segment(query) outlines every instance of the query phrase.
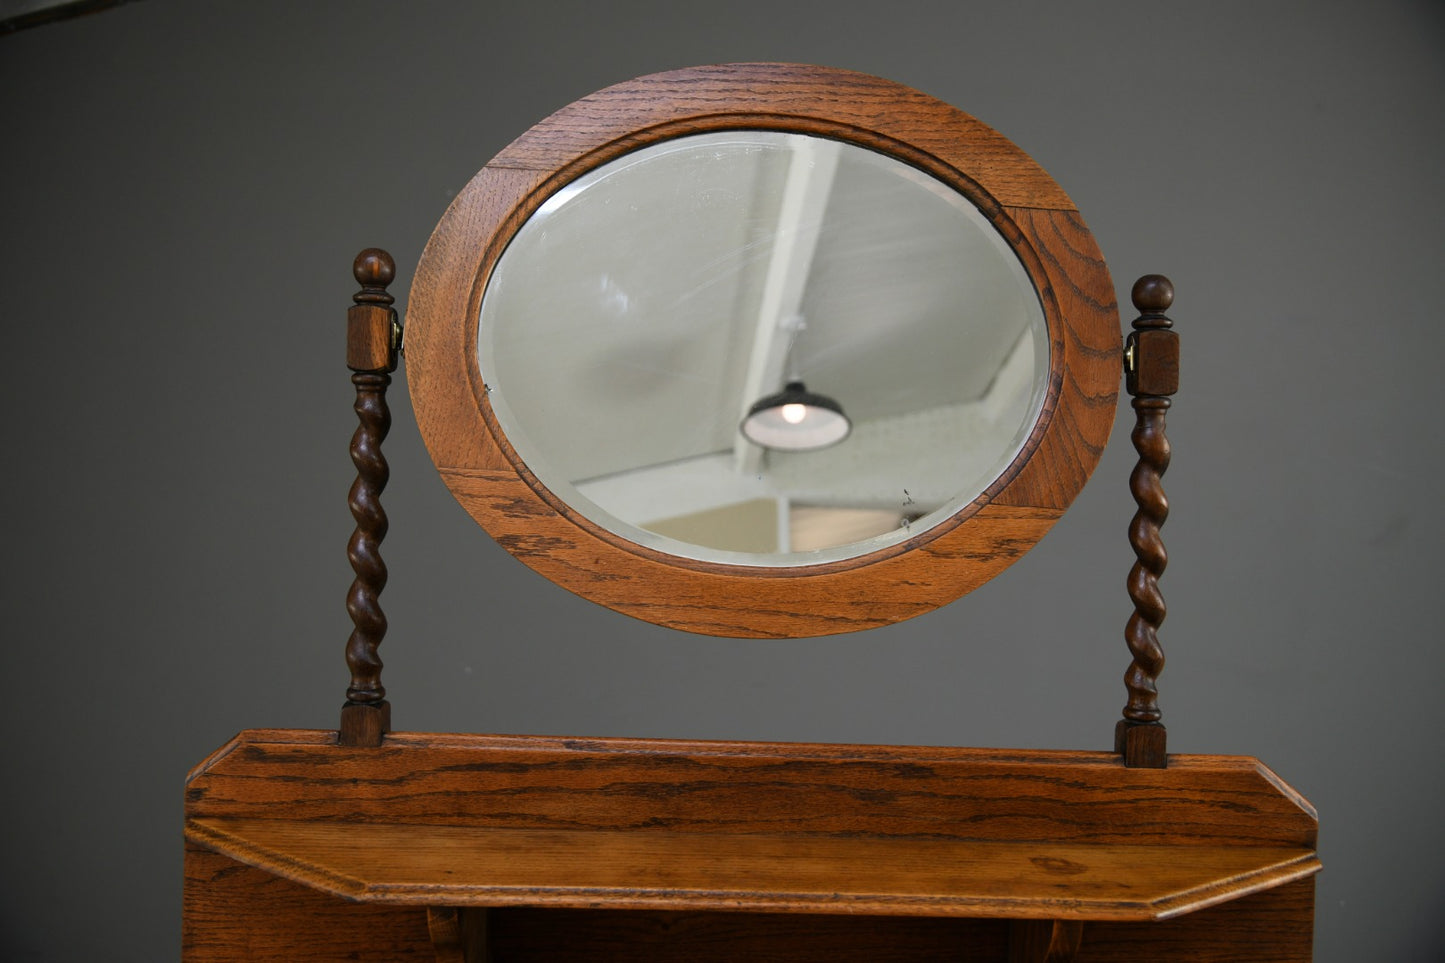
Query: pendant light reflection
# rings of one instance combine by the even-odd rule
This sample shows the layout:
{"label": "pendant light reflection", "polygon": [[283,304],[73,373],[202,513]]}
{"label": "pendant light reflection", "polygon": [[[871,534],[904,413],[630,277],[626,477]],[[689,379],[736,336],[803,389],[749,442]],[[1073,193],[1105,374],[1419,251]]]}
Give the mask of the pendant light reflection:
{"label": "pendant light reflection", "polygon": [[851,431],[851,423],[838,402],[830,397],[809,392],[801,380],[788,381],[783,391],[764,397],[752,405],[740,428],[745,437],[764,448],[782,451],[805,451],[825,448],[843,441]]}

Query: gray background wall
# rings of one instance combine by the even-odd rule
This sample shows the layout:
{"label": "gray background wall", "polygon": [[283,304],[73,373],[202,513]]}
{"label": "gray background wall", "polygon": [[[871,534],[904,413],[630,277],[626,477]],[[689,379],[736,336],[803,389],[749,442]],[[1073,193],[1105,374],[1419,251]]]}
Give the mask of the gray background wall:
{"label": "gray background wall", "polygon": [[[552,3],[145,2],[0,38],[0,303],[5,313],[3,615],[4,663],[0,959],[168,959],[179,947],[181,783],[186,769],[243,727],[333,727],[343,692],[350,400],[341,335],[354,251],[378,243],[398,256],[398,300],[429,232],[451,197],[490,156],[547,112],[608,83],[675,66],[743,59],[815,62],[864,70],[920,88],[989,122],[1034,155],[1074,197],[1110,260],[1123,303],[1133,276],[1155,270],[1174,276],[1185,382],[1173,412],[1164,704],[1174,751],[1257,754],[1315,802],[1322,815],[1318,961],[1434,960],[1445,899],[1442,736],[1441,323],[1436,285],[1444,258],[1445,18],[1438,3]],[[476,531],[436,478],[412,423],[402,377],[391,442],[387,677],[402,729],[1103,748],[1123,699],[1128,444],[1126,415],[1091,486],[1042,545],[992,584],[948,608],[894,628],[850,637],[771,643],[693,638],[634,622],[554,589]],[[1001,691],[1009,679],[1024,680],[1022,708]]]}

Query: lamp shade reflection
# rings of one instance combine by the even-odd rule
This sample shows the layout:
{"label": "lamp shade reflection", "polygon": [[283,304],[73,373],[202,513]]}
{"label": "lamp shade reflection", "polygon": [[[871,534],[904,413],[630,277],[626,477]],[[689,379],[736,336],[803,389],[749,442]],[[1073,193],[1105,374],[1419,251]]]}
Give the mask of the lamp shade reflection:
{"label": "lamp shade reflection", "polygon": [[852,425],[839,403],[828,396],[809,392],[802,381],[790,381],[781,392],[764,397],[752,405],[740,428],[745,438],[767,449],[790,451],[805,451],[825,448],[843,441],[850,433]]}

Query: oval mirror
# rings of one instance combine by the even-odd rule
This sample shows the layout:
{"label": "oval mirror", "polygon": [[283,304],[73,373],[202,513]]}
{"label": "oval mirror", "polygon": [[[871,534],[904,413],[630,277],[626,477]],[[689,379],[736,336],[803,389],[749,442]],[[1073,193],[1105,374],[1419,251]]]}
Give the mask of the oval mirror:
{"label": "oval mirror", "polygon": [[1098,459],[1113,420],[1120,370],[1118,320],[1107,269],[1069,198],[1028,157],[994,131],[943,103],[885,80],[828,68],[766,64],[700,68],[646,77],[593,94],[542,122],[492,160],[458,197],[429,242],[410,295],[405,342],[408,379],[420,428],[447,485],[478,522],[521,560],[577,594],[652,622],[707,634],[750,636],[823,635],[886,624],[927,611],[983,583],[1035,543],[1074,497]]}
{"label": "oval mirror", "polygon": [[[966,197],[927,174],[874,150],[816,136],[768,131],[729,131],[674,138],[616,158],[554,193],[518,230],[492,273],[481,303],[477,361],[498,425],[539,481],[581,515],[622,538],[671,554],[742,565],[809,565],[866,554],[928,530],[971,502],[1016,457],[1037,418],[1048,381],[1048,338],[1038,294],[1014,251]],[[800,385],[821,404],[804,404],[779,394],[787,384]]]}

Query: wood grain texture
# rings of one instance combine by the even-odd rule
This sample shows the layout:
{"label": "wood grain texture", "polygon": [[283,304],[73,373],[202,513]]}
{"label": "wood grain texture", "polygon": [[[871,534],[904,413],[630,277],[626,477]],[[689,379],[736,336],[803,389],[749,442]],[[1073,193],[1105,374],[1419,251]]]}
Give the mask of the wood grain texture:
{"label": "wood grain texture", "polygon": [[1137,845],[1242,845],[1313,848],[1318,822],[1310,805],[1259,762],[1249,757],[1175,755],[1168,770],[1128,769],[1113,753],[607,739],[393,733],[378,750],[338,746],[331,731],[253,730],[243,733],[192,771],[186,783],[187,818],[331,820],[525,829],[605,830],[833,835],[860,834]]}
{"label": "wood grain texture", "polygon": [[[489,939],[497,959],[517,963],[620,963],[647,960],[653,963],[868,963],[1002,963],[1007,959],[1009,922],[1000,920],[781,914],[508,908],[489,911]],[[199,847],[188,847],[186,854],[186,912],[182,957],[185,963],[324,963],[435,960],[425,910],[350,902],[305,888]],[[1313,881],[1312,877],[1173,920],[1151,923],[1085,923],[1077,963],[1308,963],[1312,944]]]}
{"label": "wood grain texture", "polygon": [[987,125],[949,105],[911,88],[854,71],[804,64],[746,63],[687,68],[643,77],[611,86],[560,109],[503,150],[488,166],[564,172],[583,159],[590,144],[613,144],[616,155],[663,136],[667,138],[714,128],[718,117],[731,118],[730,127],[771,128],[869,137],[894,150],[910,149],[942,157],[957,154],[960,139],[968,142],[970,166],[961,168],[978,182],[989,195],[1009,205],[1070,209],[1075,206],[1047,173],[1026,158],[1018,148]]}
{"label": "wood grain texture", "polygon": [[[592,950],[628,929],[761,911],[800,918],[826,935],[842,932],[820,918],[1007,918],[1088,921],[1078,958],[1142,962],[1169,945],[1169,960],[1307,960],[1312,903],[1297,884],[1316,871],[1314,810],[1259,762],[1236,756],[1173,756],[1168,769],[1129,769],[1111,752],[1064,752],[393,733],[378,749],[338,747],[334,733],[253,729],[211,755],[186,780],[186,833],[194,849],[228,872],[198,872],[200,856],[188,857],[188,946],[224,946],[270,909],[274,894],[309,894],[285,920],[314,911],[323,925],[339,925],[355,902],[413,906],[416,916],[392,919],[430,942],[423,907],[488,907],[488,941],[500,960],[541,959],[525,949],[579,940]],[[1175,930],[1120,928],[1121,921],[1210,918],[1216,904],[1240,905],[1282,888],[1296,894],[1285,904],[1253,904],[1284,936],[1256,938],[1280,956],[1263,956],[1216,927],[1261,927],[1254,917],[1225,916],[1225,924],[1191,925],[1188,940],[1240,950],[1235,957],[1173,952]],[[695,946],[685,933],[739,933],[745,947],[788,926],[721,923],[689,927],[655,959],[686,959]],[[541,908],[570,912],[606,908],[599,918],[583,916],[577,935],[540,926],[520,937],[506,913],[534,914]],[[1006,960],[1007,932],[969,925],[957,935],[992,949],[976,957],[964,946],[959,959]],[[1096,929],[1114,956],[1089,956]],[[296,960],[331,959],[309,943]],[[474,940],[451,940],[452,954],[481,946]],[[866,925],[860,946],[889,929]]]}
{"label": "wood grain texture", "polygon": [[392,733],[378,750],[335,745],[335,733],[306,730],[248,730],[202,763],[186,778],[186,816],[193,818],[290,818],[546,829],[717,831],[724,833],[874,834],[1056,842],[1315,846],[1316,818],[1310,805],[1258,761],[1244,756],[1172,756],[1167,771],[1126,768],[1114,753],[749,743]]}
{"label": "wood grain texture", "polygon": [[[429,241],[411,290],[407,321],[408,381],[423,439],[449,487],[471,515],[524,563],[585,598],[648,621],[704,634],[749,637],[826,635],[889,624],[931,610],[984,583],[1039,539],[1077,492],[1099,458],[1113,421],[1120,372],[1118,319],[1108,272],[1087,229],[1066,196],[1028,156],[984,125],[947,105],[900,85],[856,73],[795,65],[734,65],[673,72],[618,85],[571,105],[534,127],[487,165],[456,198]],[[512,235],[551,194],[581,174],[630,150],[683,134],[738,128],[806,131],[881,151],[926,171],[970,198],[1013,247],[1040,294],[1051,337],[1050,384],[1039,424],[1019,457],[981,497],[943,524],[906,542],[856,559],[800,568],[730,566],[685,559],[637,546],[580,517],[541,484],[518,458],[491,414],[476,358],[476,321],[488,276]]]}
{"label": "wood grain texture", "polygon": [[343,745],[352,746],[379,746],[391,728],[391,705],[386,699],[375,703],[347,703],[342,706],[337,740]]}
{"label": "wood grain texture", "polygon": [[[1005,961],[1009,930],[980,922],[976,916],[1087,921],[1076,961],[1296,961],[1309,959],[1316,819],[1310,806],[1256,760],[1240,757],[1174,755],[1168,769],[1129,769],[1110,753],[450,735],[396,733],[375,749],[337,746],[335,732],[262,730],[243,733],[193,770],[187,781],[186,960],[410,959],[432,944],[423,907],[489,905],[488,939],[499,959],[786,959],[938,959],[939,940],[958,939],[957,959]],[[809,956],[809,932],[833,955]],[[896,937],[896,953],[868,954]],[[1172,917],[1163,922],[1123,922],[1147,916]]]}
{"label": "wood grain texture", "polygon": [[1086,923],[1076,963],[1161,963],[1308,963],[1313,959],[1314,877],[1309,877],[1270,890],[1161,923]]}
{"label": "wood grain texture", "polygon": [[459,910],[453,907],[441,907],[429,906],[426,911],[428,931],[435,955],[436,963],[466,963],[466,951]]}
{"label": "wood grain texture", "polygon": [[548,579],[615,610],[648,621],[702,634],[733,637],[779,638],[840,633],[884,626],[933,610],[988,581],[1032,547],[1061,515],[1061,510],[984,504],[958,530],[958,537],[928,539],[909,554],[893,554],[867,564],[815,571],[807,569],[755,570],[718,566],[709,569],[681,565],[674,559],[653,554],[636,554],[590,536],[570,517],[545,504],[513,470],[441,470],[442,477],[465,508],[509,552]]}
{"label": "wood grain texture", "polygon": [[427,910],[427,923],[437,963],[492,963],[491,943],[489,933],[489,910],[475,907],[429,906]]}
{"label": "wood grain texture", "polygon": [[347,366],[356,371],[389,371],[395,368],[392,350],[392,323],[394,316],[393,310],[376,304],[357,304],[348,309]]}
{"label": "wood grain texture", "polygon": [[[1256,760],[1246,757],[1174,755],[1168,771],[1129,770],[1111,753],[854,746],[393,733],[378,751],[336,746],[334,732],[251,729],[202,763],[187,779],[188,817],[384,820],[522,828],[670,829],[686,831],[842,833],[865,832],[982,839],[1313,846],[1316,820],[1310,805]],[[1156,801],[1142,813],[1135,805],[1142,798]]]}
{"label": "wood grain texture", "polygon": [[1183,860],[1178,846],[1107,845],[875,836],[810,836],[619,830],[536,830],[274,819],[199,819],[187,821],[187,838],[237,860],[346,899],[404,905],[609,907],[619,909],[695,909],[775,912],[1093,920],[1144,920],[1170,918],[1309,875],[1320,867],[1312,849],[1303,847],[1193,846]]}
{"label": "wood grain texture", "polygon": [[1021,209],[1008,210],[1041,262],[1037,270],[1048,280],[1047,294],[1055,299],[1054,309],[1063,323],[1050,324],[1052,371],[1060,392],[1051,412],[1047,410],[1033,432],[1041,438],[1036,449],[1014,477],[990,493],[996,504],[1066,509],[1087,481],[1108,442],[1117,411],[1119,384],[1123,373],[1117,303],[1101,251],[1076,212]]}
{"label": "wood grain texture", "polygon": [[1136,723],[1123,718],[1116,723],[1115,740],[1115,752],[1120,754],[1126,766],[1149,768],[1166,768],[1168,764],[1167,741],[1167,729],[1162,723]]}
{"label": "wood grain texture", "polygon": [[185,854],[184,909],[181,958],[187,963],[373,963],[431,963],[435,960],[424,909],[351,903],[239,863],[201,847],[188,845]]}

